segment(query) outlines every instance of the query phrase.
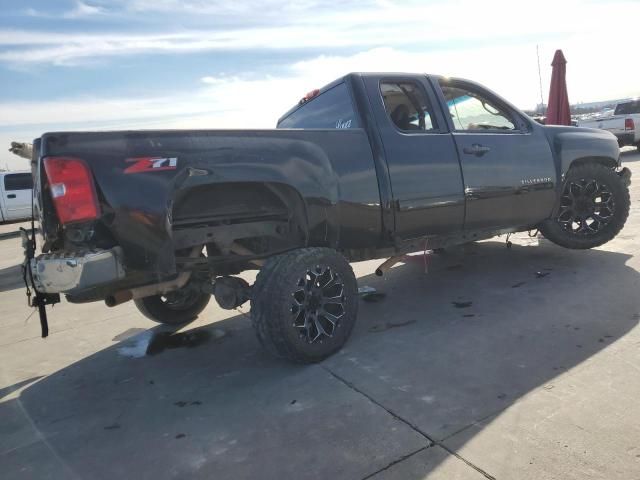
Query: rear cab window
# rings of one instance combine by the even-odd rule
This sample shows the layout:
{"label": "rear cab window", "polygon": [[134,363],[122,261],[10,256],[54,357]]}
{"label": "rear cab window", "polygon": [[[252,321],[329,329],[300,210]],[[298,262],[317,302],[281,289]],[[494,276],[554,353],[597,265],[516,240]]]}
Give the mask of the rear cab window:
{"label": "rear cab window", "polygon": [[4,188],[6,191],[25,190],[29,190],[33,187],[31,174],[27,173],[19,173],[14,174],[4,174]]}
{"label": "rear cab window", "polygon": [[360,127],[359,121],[354,108],[351,96],[346,84],[343,82],[306,101],[298,108],[279,121],[277,128],[307,128],[330,129],[351,129]]}
{"label": "rear cab window", "polygon": [[616,106],[614,114],[617,115],[623,115],[640,114],[640,100],[637,100],[628,102],[621,103]]}

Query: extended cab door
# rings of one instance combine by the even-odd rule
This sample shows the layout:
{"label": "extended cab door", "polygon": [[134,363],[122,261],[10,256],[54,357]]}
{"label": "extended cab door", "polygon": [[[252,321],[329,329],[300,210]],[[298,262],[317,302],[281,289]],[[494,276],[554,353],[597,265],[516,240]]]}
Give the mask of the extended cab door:
{"label": "extended cab door", "polygon": [[535,128],[518,112],[494,94],[474,83],[460,80],[432,77],[435,86],[440,86],[438,93],[456,144],[462,167],[466,203],[465,230],[502,227],[521,227],[534,226],[549,216],[555,203],[556,170],[550,146],[542,129]]}
{"label": "extended cab door", "polygon": [[31,217],[32,178],[30,173],[5,173],[3,180],[3,188],[2,192],[3,198],[4,214],[5,220],[15,220],[26,219]]}
{"label": "extended cab door", "polygon": [[462,231],[464,214],[464,198],[460,167],[453,138],[448,132],[442,111],[434,107],[438,102],[426,77],[379,76],[363,76],[364,83],[380,134],[388,167],[395,208],[395,231],[398,238],[403,240],[432,235],[440,235]]}

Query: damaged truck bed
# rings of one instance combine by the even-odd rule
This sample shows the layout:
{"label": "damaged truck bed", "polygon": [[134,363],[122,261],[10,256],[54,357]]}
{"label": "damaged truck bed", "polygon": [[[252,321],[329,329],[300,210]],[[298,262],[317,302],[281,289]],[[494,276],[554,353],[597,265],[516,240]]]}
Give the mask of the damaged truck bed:
{"label": "damaged truck bed", "polygon": [[[34,215],[41,228],[40,253],[35,252],[35,230],[25,233],[25,276],[35,293],[33,304],[42,310],[62,292],[71,303],[104,300],[110,307],[131,299],[147,317],[163,323],[180,324],[196,318],[213,295],[223,308],[234,308],[250,299],[258,339],[274,354],[299,362],[317,362],[339,349],[349,336],[357,315],[357,286],[349,261],[390,257],[423,248],[439,248],[510,232],[540,228],[547,238],[567,248],[591,248],[612,239],[624,225],[629,209],[629,171],[620,167],[617,140],[607,132],[579,128],[540,126],[490,90],[465,80],[413,74],[351,74],[308,94],[282,117],[274,130],[234,130],[75,132],[46,133],[33,143]],[[261,270],[253,287],[235,275],[247,269]]]}

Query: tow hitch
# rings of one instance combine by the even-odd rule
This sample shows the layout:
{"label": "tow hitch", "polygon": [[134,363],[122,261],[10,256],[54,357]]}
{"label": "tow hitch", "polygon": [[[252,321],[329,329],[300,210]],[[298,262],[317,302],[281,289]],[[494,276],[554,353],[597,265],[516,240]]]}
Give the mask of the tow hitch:
{"label": "tow hitch", "polygon": [[60,302],[60,295],[48,293],[39,292],[34,283],[30,264],[35,255],[36,248],[35,229],[32,222],[31,236],[26,229],[22,228],[20,230],[25,259],[22,265],[23,280],[26,288],[27,301],[28,307],[37,308],[40,321],[42,338],[46,338],[49,332],[46,305],[53,305]]}

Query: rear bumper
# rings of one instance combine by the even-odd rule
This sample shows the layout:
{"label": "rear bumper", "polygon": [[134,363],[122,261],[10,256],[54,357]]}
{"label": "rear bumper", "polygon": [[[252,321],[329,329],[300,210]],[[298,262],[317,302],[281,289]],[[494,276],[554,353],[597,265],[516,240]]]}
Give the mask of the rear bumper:
{"label": "rear bumper", "polygon": [[67,253],[43,254],[30,260],[30,267],[34,284],[37,290],[44,293],[72,293],[117,281],[125,277],[125,273],[122,263],[122,253],[119,247],[108,250],[97,250],[80,253]]}

